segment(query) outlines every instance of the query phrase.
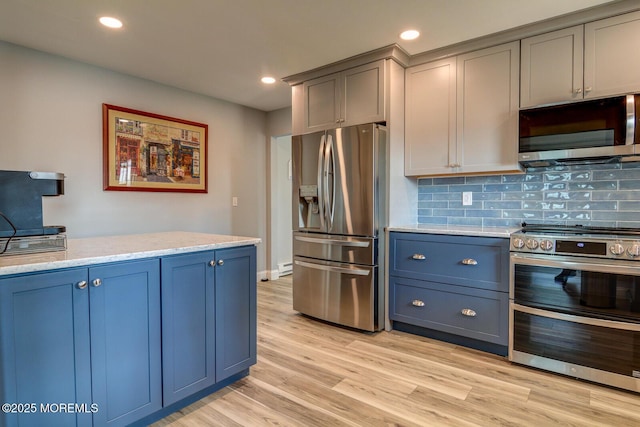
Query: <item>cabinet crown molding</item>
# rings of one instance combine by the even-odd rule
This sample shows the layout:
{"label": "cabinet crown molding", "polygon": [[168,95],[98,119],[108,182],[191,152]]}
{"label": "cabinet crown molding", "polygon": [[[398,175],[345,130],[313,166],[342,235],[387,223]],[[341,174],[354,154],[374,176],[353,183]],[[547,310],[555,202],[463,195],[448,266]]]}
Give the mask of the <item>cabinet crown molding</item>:
{"label": "cabinet crown molding", "polygon": [[498,45],[545,33],[610,17],[640,10],[639,0],[620,0],[540,21],[454,44],[412,55],[405,51],[402,47],[395,43],[323,66],[282,78],[282,80],[292,86],[298,85],[305,81],[351,68],[381,59],[391,59],[405,68]]}
{"label": "cabinet crown molding", "polygon": [[344,70],[376,61],[382,59],[389,59],[393,60],[405,68],[408,66],[410,57],[408,53],[397,44],[393,44],[386,46],[320,67],[307,71],[282,78],[282,80],[292,86],[297,85],[309,80]]}

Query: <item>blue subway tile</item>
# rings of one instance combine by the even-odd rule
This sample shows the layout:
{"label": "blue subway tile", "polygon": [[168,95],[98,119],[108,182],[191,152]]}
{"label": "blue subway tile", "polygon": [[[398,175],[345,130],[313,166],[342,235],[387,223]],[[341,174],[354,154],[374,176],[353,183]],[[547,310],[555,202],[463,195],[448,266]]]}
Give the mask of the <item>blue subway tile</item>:
{"label": "blue subway tile", "polygon": [[470,192],[468,191],[475,192],[480,192],[484,189],[482,184],[464,184],[462,185],[450,185],[449,187],[449,191],[452,192]]}
{"label": "blue subway tile", "polygon": [[617,209],[617,202],[603,201],[600,202],[596,201],[581,201],[577,202],[567,202],[567,210],[606,210],[613,211]]}
{"label": "blue subway tile", "polygon": [[484,191],[499,192],[522,191],[522,183],[512,183],[510,184],[488,184],[484,186]]}
{"label": "blue subway tile", "polygon": [[568,189],[571,190],[617,190],[618,186],[618,181],[591,181],[587,182],[574,182],[568,183]]}
{"label": "blue subway tile", "polygon": [[464,175],[459,177],[449,177],[437,178],[433,178],[433,184],[436,185],[446,185],[463,184],[465,183],[465,179]]}
{"label": "blue subway tile", "polygon": [[469,209],[465,210],[465,217],[492,217],[499,218],[502,216],[500,210],[478,209]]}
{"label": "blue subway tile", "polygon": [[418,216],[418,223],[421,224],[447,225],[447,218],[445,217],[422,217]]}
{"label": "blue subway tile", "polygon": [[484,209],[522,209],[523,205],[521,201],[484,201]]}
{"label": "blue subway tile", "polygon": [[479,226],[482,226],[482,218],[466,218],[454,217],[450,217],[448,220],[448,224],[453,225]]}
{"label": "blue subway tile", "polygon": [[618,203],[618,209],[621,211],[634,211],[638,212],[639,218],[639,222],[640,220],[640,201],[623,201]]}

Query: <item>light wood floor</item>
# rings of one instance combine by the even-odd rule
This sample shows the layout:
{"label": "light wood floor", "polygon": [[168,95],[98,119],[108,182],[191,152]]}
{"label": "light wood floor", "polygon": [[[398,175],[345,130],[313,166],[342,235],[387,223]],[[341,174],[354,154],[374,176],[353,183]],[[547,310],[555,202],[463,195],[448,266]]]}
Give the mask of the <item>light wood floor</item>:
{"label": "light wood floor", "polygon": [[400,332],[361,333],[331,326],[300,315],[291,309],[291,279],[258,283],[258,361],[248,377],[156,423],[154,427],[173,426],[499,426],[640,426],[640,394],[621,391],[512,364],[502,357]]}

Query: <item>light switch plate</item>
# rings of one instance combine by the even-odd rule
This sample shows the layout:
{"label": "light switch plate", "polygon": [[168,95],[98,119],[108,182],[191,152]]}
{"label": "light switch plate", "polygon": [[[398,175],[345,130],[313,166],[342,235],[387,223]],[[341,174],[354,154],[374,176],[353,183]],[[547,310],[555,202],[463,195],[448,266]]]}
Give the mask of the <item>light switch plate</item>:
{"label": "light switch plate", "polygon": [[463,206],[468,206],[472,205],[473,202],[472,197],[472,192],[463,192],[462,195],[462,202]]}

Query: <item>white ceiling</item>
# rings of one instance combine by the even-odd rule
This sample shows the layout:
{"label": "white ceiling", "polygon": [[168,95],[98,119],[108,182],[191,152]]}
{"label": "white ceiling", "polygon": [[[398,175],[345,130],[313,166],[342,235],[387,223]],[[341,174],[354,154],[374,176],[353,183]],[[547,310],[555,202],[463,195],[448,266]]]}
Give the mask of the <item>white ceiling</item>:
{"label": "white ceiling", "polygon": [[[276,110],[290,105],[290,88],[279,79],[395,43],[412,55],[429,50],[605,3],[610,0],[0,0],[0,40],[59,55],[120,72],[266,111]],[[97,18],[104,15],[116,16],[125,23],[119,31],[108,30],[97,23]],[[397,35],[406,28],[416,28],[423,34],[417,41],[404,42]],[[275,85],[265,86],[258,80],[268,73],[279,80]]]}

